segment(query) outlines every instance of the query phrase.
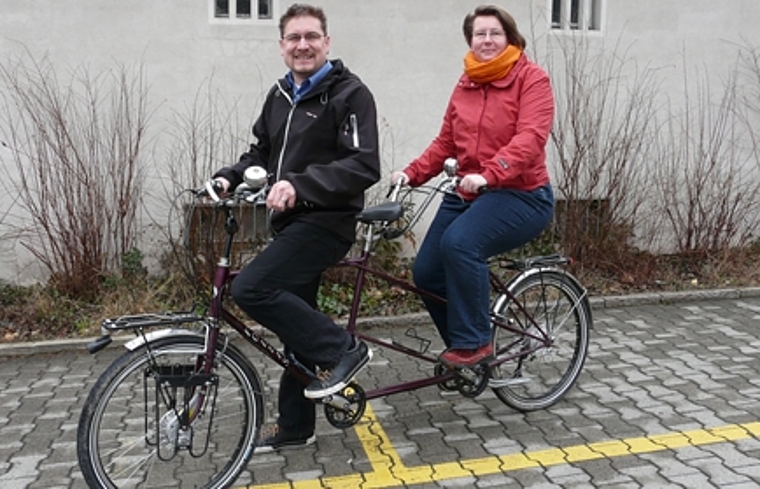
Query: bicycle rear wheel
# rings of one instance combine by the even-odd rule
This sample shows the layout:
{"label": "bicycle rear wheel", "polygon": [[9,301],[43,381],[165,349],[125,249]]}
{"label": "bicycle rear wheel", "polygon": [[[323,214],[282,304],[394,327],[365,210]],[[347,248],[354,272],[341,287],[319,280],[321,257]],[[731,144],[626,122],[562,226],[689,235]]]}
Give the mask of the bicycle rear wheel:
{"label": "bicycle rear wheel", "polygon": [[[499,365],[493,369],[489,385],[504,403],[517,410],[528,411],[547,408],[563,397],[571,388],[580,374],[588,352],[589,337],[592,320],[590,307],[585,291],[569,274],[553,269],[543,269],[535,273],[522,276],[508,286],[515,299],[511,301],[502,295],[495,303],[493,334],[494,349]],[[511,331],[503,326],[504,323],[522,332]]]}
{"label": "bicycle rear wheel", "polygon": [[187,335],[161,339],[142,347],[121,356],[100,377],[87,398],[80,418],[77,435],[77,451],[80,467],[89,487],[126,488],[176,487],[189,488],[218,488],[230,486],[244,468],[253,451],[255,440],[262,421],[263,409],[261,382],[255,370],[239,350],[230,344],[216,352],[215,363],[210,375],[198,373],[203,357],[204,339]]}

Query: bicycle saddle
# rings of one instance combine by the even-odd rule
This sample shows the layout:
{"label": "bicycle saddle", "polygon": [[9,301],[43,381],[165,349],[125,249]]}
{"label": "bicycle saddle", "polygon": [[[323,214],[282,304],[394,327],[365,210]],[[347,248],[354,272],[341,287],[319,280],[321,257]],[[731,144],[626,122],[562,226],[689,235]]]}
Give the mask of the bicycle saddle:
{"label": "bicycle saddle", "polygon": [[358,221],[369,224],[373,222],[384,221],[388,222],[398,220],[403,214],[403,208],[401,204],[397,202],[387,202],[365,209],[359,213],[356,217]]}

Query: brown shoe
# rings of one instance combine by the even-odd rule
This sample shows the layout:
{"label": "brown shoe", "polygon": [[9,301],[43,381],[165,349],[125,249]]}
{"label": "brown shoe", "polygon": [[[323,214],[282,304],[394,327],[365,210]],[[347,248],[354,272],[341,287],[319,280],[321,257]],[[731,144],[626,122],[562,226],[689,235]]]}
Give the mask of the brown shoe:
{"label": "brown shoe", "polygon": [[451,348],[445,351],[440,355],[439,359],[442,364],[452,367],[471,367],[493,358],[493,347],[491,343],[476,349],[461,349]]}

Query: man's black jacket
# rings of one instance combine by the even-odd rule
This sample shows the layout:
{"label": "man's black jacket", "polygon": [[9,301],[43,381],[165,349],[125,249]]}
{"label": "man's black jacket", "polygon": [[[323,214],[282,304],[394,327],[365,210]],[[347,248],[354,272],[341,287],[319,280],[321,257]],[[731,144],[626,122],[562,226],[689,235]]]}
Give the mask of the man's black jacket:
{"label": "man's black jacket", "polygon": [[264,167],[271,176],[270,181],[288,180],[295,187],[298,203],[295,208],[272,214],[272,227],[276,232],[294,220],[306,221],[328,229],[350,240],[354,241],[356,223],[354,217],[364,206],[364,191],[380,179],[380,170],[375,100],[368,88],[338,60],[332,60],[333,68],[324,78],[295,104],[288,82],[283,78],[270,89],[260,115],[253,128],[256,141],[234,166],[222,168],[215,176],[221,176],[229,180],[233,189],[242,182],[242,176],[246,168],[253,165]]}

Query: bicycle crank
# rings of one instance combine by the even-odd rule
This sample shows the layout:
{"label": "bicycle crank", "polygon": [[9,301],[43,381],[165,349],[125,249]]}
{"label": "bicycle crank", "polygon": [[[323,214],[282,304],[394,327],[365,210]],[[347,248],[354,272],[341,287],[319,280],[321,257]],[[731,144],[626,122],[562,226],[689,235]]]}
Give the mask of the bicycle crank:
{"label": "bicycle crank", "polygon": [[331,425],[337,428],[344,429],[354,426],[361,418],[365,412],[367,399],[364,391],[356,382],[351,382],[339,392],[325,397],[321,401],[324,405],[324,411],[326,418]]}
{"label": "bicycle crank", "polygon": [[479,395],[488,387],[490,376],[490,367],[486,364],[479,364],[472,367],[456,368],[457,377],[461,380],[458,390],[464,397],[473,398]]}

